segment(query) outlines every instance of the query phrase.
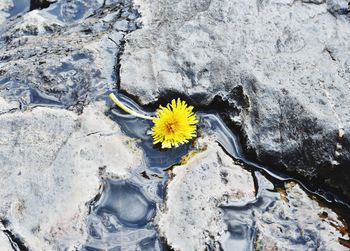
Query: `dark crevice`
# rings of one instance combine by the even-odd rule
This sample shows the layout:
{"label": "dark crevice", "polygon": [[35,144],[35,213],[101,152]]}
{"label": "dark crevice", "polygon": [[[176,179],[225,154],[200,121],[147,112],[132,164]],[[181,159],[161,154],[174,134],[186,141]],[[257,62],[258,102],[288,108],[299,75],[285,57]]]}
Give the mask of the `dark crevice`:
{"label": "dark crevice", "polygon": [[326,47],[324,50],[324,52],[327,52],[332,60],[335,61],[337,61],[335,57],[334,57],[332,52],[331,52],[329,48]]}
{"label": "dark crevice", "polygon": [[55,2],[51,2],[47,0],[31,0],[30,3],[30,11],[37,9],[42,9],[47,8],[53,3]]}
{"label": "dark crevice", "polygon": [[126,42],[125,39],[125,35],[122,41],[121,41],[119,46],[119,50],[117,54],[116,63],[114,67],[117,74],[117,78],[116,83],[117,89],[120,89],[121,83],[120,73],[121,63],[121,58],[125,50],[125,46]]}
{"label": "dark crevice", "polygon": [[[3,230],[2,230],[9,240],[10,244],[14,251],[29,251],[29,249],[25,243],[24,240],[11,230],[10,230],[6,228],[9,224],[9,221],[5,219],[2,219],[1,222],[5,229]],[[1,250],[1,246],[0,248]]]}
{"label": "dark crevice", "polygon": [[[337,189],[326,184],[323,176],[310,178],[305,177],[289,166],[283,163],[283,156],[278,157],[269,155],[263,156],[263,160],[258,155],[256,149],[247,147],[249,140],[241,124],[232,121],[231,115],[240,113],[242,107],[237,107],[231,102],[219,95],[216,95],[212,102],[208,105],[204,105],[199,102],[205,98],[201,95],[195,96],[189,96],[180,92],[172,90],[168,90],[161,93],[159,98],[155,101],[143,106],[143,109],[147,111],[153,111],[158,108],[160,104],[164,105],[168,103],[173,99],[178,97],[185,101],[191,105],[195,106],[195,111],[213,112],[218,114],[231,131],[239,137],[240,144],[243,150],[243,154],[238,162],[242,162],[251,171],[259,170],[263,174],[273,181],[274,184],[282,187],[284,183],[271,176],[268,172],[283,176],[287,175],[290,176],[289,181],[294,181],[301,185],[303,189],[313,196],[317,196],[318,200],[339,214],[344,219],[346,224],[350,225],[350,216],[349,214],[350,206],[348,198],[346,198],[341,189]],[[248,105],[245,95],[241,92],[241,97],[231,95],[238,105],[243,106]],[[136,101],[139,101],[138,97],[121,90],[120,93]],[[254,167],[246,161],[255,163]],[[329,173],[329,177],[331,177],[331,170],[327,169]],[[281,160],[276,163],[276,157]],[[221,148],[228,154],[222,146]]]}

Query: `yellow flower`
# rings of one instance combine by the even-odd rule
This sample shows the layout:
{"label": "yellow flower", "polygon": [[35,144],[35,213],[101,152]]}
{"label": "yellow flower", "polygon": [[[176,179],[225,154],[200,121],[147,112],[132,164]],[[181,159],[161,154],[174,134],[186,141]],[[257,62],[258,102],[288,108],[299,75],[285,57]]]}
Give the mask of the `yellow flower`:
{"label": "yellow flower", "polygon": [[152,120],[154,124],[152,129],[151,134],[153,138],[153,144],[161,143],[162,148],[170,148],[174,146],[177,147],[181,144],[185,143],[196,135],[196,125],[198,121],[195,114],[193,112],[193,107],[187,105],[185,101],[181,101],[178,97],[177,102],[174,98],[172,102],[165,107],[160,106],[157,112],[157,117],[152,117],[141,114],[132,110],[121,102],[112,92],[109,96],[114,103],[120,108],[126,112],[130,114],[140,118]]}
{"label": "yellow flower", "polygon": [[198,121],[195,114],[192,112],[193,108],[192,106],[187,106],[186,101],[181,101],[178,97],[177,102],[174,98],[172,102],[165,107],[160,106],[159,110],[157,112],[157,117],[153,119],[154,124],[151,135],[152,135],[154,144],[161,143],[162,148],[170,148],[174,146],[177,147],[181,144],[185,143],[196,135],[196,125]]}

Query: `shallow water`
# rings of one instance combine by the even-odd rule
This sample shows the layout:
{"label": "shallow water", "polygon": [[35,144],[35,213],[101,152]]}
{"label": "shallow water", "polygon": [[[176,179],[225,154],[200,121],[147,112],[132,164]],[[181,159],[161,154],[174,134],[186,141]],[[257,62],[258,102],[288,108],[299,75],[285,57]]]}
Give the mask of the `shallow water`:
{"label": "shallow water", "polygon": [[[117,250],[130,250],[124,248],[128,247],[132,250],[168,250],[168,248],[161,240],[152,221],[157,203],[162,203],[164,196],[165,185],[168,178],[166,169],[178,163],[181,159],[191,148],[191,143],[179,148],[168,150],[160,150],[157,146],[153,146],[151,137],[148,133],[152,125],[151,121],[135,118],[116,109],[112,109],[107,115],[117,122],[125,133],[131,137],[139,139],[138,144],[144,150],[147,161],[144,167],[136,169],[134,177],[126,181],[111,179],[104,180],[104,188],[101,197],[93,207],[92,220],[96,226],[91,226],[90,242],[93,238],[94,248],[84,250],[104,250],[113,246]],[[256,244],[257,234],[255,223],[257,215],[270,213],[275,203],[281,200],[281,194],[278,190],[287,181],[294,180],[289,177],[253,163],[244,157],[238,136],[231,132],[217,114],[198,112],[200,119],[199,134],[215,134],[218,142],[227,153],[236,161],[246,163],[245,167],[254,174],[257,191],[257,195],[255,200],[246,204],[229,202],[221,206],[228,229],[223,235],[219,244],[222,250],[231,250],[233,246],[238,250],[253,250]],[[311,229],[306,237],[291,226],[296,223],[297,219],[285,219],[283,215],[277,215],[283,227],[291,231],[288,235],[295,236],[290,240],[293,244],[291,249],[298,250],[306,246],[312,246],[318,239],[318,229]],[[145,112],[131,100],[123,96],[119,97],[135,110],[151,115],[153,114]],[[214,244],[208,242],[208,250],[214,250]],[[118,236],[124,234],[132,237],[125,239]],[[113,235],[113,244],[108,243]],[[104,234],[107,230],[108,234]]]}
{"label": "shallow water", "polygon": [[30,4],[30,0],[13,0],[14,6],[14,7],[9,10],[10,16],[11,17],[12,17],[25,12],[29,10]]}

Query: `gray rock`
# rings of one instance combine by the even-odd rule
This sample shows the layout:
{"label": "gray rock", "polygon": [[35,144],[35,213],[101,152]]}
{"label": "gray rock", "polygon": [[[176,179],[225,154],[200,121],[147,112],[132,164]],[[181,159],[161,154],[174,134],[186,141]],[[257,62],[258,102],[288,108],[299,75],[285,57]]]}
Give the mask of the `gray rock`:
{"label": "gray rock", "polygon": [[349,69],[350,51],[348,40],[350,33],[349,17],[343,9],[348,5],[346,0],[304,1],[207,0],[198,1],[184,0],[172,1],[162,0],[152,1],[135,1],[140,7],[143,23],[143,27],[127,36],[127,42],[121,65],[121,89],[137,98],[143,104],[153,103],[160,97],[168,97],[180,94],[190,97],[193,104],[207,105],[219,100],[225,107],[226,117],[243,130],[247,151],[256,155],[258,160],[270,165],[281,168],[326,185],[350,197],[349,169],[350,159]]}
{"label": "gray rock", "polygon": [[345,246],[341,245],[339,239],[347,240],[349,237],[345,230],[345,225],[335,212],[312,199],[296,184],[292,182],[287,182],[284,189],[275,188],[273,184],[258,172],[254,173],[254,181],[252,174],[230,158],[215,141],[215,137],[205,137],[198,140],[194,153],[190,153],[183,164],[173,168],[171,178],[168,183],[166,201],[158,212],[156,219],[160,232],[174,250],[189,251],[210,249],[215,250],[232,250],[233,246],[237,250],[306,250],[310,249],[331,250],[347,250]]}
{"label": "gray rock", "polygon": [[115,177],[128,178],[131,169],[141,165],[142,154],[133,141],[122,133],[117,125],[103,114],[104,104],[88,106],[80,117],[71,111],[47,108],[36,108],[31,111],[7,113],[0,116],[0,132],[2,136],[0,140],[0,188],[0,218],[6,222],[6,229],[12,232],[31,250],[70,250],[79,244],[83,244],[87,237],[87,230],[86,221],[89,211],[89,202],[98,194],[100,185],[100,168],[104,168],[106,172],[113,174]]}
{"label": "gray rock", "polygon": [[0,233],[0,247],[1,247],[3,251],[13,251],[13,247],[12,249],[10,242],[8,238],[5,234],[3,231],[2,233],[3,227],[0,227],[1,232]]}
{"label": "gray rock", "polygon": [[[174,177],[170,180],[167,189],[167,198],[163,210],[158,213],[158,223],[161,234],[165,237],[173,249],[183,251],[204,250],[208,242],[213,241],[217,241],[220,235],[225,229],[222,211],[217,208],[224,201],[229,200],[245,202],[254,199],[254,184],[253,179],[249,172],[234,163],[231,158],[224,153],[217,143],[209,143],[207,149],[203,152],[197,153],[188,160],[184,165],[175,167],[173,170]],[[208,138],[199,144],[208,143]]]}
{"label": "gray rock", "polygon": [[333,251],[348,250],[348,248],[340,244],[340,238],[347,239],[349,236],[343,232],[344,224],[338,217],[338,215],[328,208],[320,206],[320,204],[309,198],[305,192],[297,185],[293,183],[286,183],[286,191],[281,191],[280,199],[275,203],[270,205],[267,210],[256,214],[257,224],[256,222],[257,233],[256,246],[258,250],[312,250],[316,249]]}
{"label": "gray rock", "polygon": [[[5,96],[10,100],[20,100],[24,107],[32,105],[53,105],[67,107],[81,112],[84,105],[102,96],[108,91],[115,88],[118,80],[117,69],[117,57],[120,52],[124,35],[136,28],[136,20],[130,21],[127,17],[132,14],[138,16],[131,3],[126,1],[110,1],[106,3],[101,0],[77,1],[68,1],[60,0],[51,4],[49,8],[31,11],[18,18],[8,20],[1,28],[0,35],[0,96]],[[123,24],[123,28],[117,30],[114,24]]]}

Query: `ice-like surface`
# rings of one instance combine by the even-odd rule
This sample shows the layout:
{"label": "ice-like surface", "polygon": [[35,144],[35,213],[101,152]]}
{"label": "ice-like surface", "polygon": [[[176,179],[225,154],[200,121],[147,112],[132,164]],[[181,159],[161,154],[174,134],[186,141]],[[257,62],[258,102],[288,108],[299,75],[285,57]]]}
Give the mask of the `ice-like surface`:
{"label": "ice-like surface", "polygon": [[[93,248],[99,249],[108,248],[109,251],[112,247],[124,250],[134,250],[145,247],[152,248],[160,247],[160,245],[155,228],[151,222],[156,210],[156,203],[148,197],[147,186],[147,181],[142,184],[138,184],[129,180],[110,179],[109,178],[104,181],[104,187],[101,198],[97,201],[89,218],[89,236],[87,241],[84,245],[83,250],[89,250]],[[153,186],[157,184],[155,182]]]}
{"label": "ice-like surface", "polygon": [[349,235],[343,231],[345,225],[332,210],[319,204],[318,202],[311,199],[299,186],[292,182],[288,182],[281,188],[275,188],[275,186],[258,172],[255,173],[259,187],[259,192],[255,201],[242,205],[238,205],[234,203],[221,207],[225,210],[224,216],[227,226],[227,230],[220,240],[223,250],[230,250],[233,246],[239,248],[236,250],[250,250],[253,248],[260,250],[280,250],[283,246],[282,250],[326,250],[333,251],[348,250],[345,246],[341,245],[339,239],[341,238],[348,239]]}
{"label": "ice-like surface", "polygon": [[129,227],[141,227],[148,223],[154,215],[155,211],[155,204],[147,199],[143,194],[139,187],[130,183],[124,181],[112,180],[108,180],[106,183],[106,187],[100,202],[99,202],[97,211],[97,215],[103,217],[104,214],[110,214],[116,217],[122,225]]}

